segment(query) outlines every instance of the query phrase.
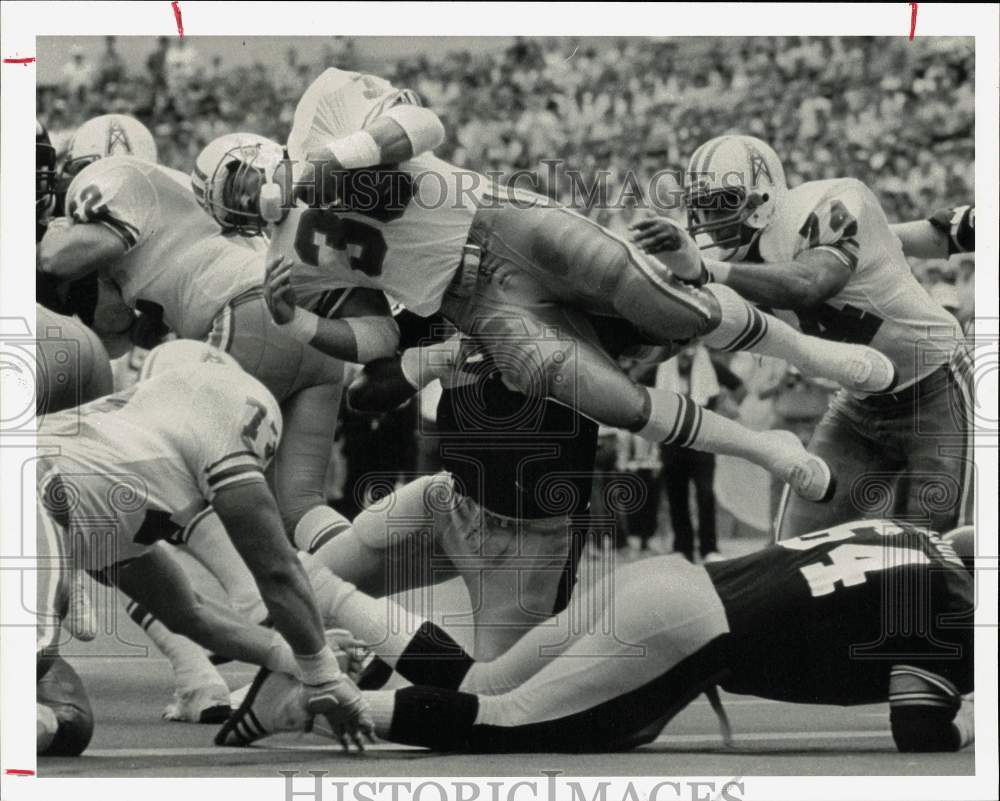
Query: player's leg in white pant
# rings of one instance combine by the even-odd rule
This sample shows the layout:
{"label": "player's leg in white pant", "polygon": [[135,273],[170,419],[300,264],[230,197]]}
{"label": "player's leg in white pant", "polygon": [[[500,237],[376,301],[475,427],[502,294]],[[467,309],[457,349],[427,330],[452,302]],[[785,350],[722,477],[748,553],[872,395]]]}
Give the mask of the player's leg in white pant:
{"label": "player's leg in white pant", "polygon": [[36,506],[36,557],[37,561],[36,584],[36,656],[41,657],[48,653],[53,653],[58,644],[60,633],[61,613],[66,604],[67,592],[66,582],[70,575],[64,552],[63,528],[51,518],[40,498]]}
{"label": "player's leg in white pant", "polygon": [[441,473],[416,479],[382,498],[359,514],[348,529],[329,540],[314,552],[314,556],[336,575],[350,582],[369,595],[379,597],[441,582],[458,575],[444,551],[433,544],[440,535],[437,529],[438,519],[434,511],[442,485],[451,486],[447,474]]}
{"label": "player's leg in white pant", "polygon": [[[267,611],[252,575],[237,552],[217,515],[210,506],[194,518],[177,536],[175,542],[177,548],[188,553],[205,567],[218,581],[225,591],[228,604],[250,622],[261,623],[267,616]],[[196,576],[190,576],[191,580],[196,582]]]}
{"label": "player's leg in white pant", "polygon": [[275,494],[287,531],[292,534],[303,515],[312,508],[326,506],[324,485],[327,467],[330,459],[339,411],[343,385],[338,382],[309,386],[297,391],[280,405],[284,422],[282,438],[275,455],[273,473]]}
{"label": "player's leg in white pant", "polygon": [[134,601],[129,601],[126,606],[127,613],[146,633],[160,652],[168,659],[173,672],[175,683],[174,700],[163,710],[163,717],[168,720],[208,723],[223,721],[229,714],[229,692],[227,684],[210,661],[202,648],[187,638],[172,632],[146,609]]}

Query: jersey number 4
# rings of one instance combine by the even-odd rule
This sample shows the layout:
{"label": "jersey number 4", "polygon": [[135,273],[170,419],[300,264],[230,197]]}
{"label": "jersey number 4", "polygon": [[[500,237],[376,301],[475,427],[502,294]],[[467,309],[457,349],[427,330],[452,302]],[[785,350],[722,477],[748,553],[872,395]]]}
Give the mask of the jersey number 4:
{"label": "jersey number 4", "polygon": [[813,597],[831,594],[837,589],[838,583],[845,588],[866,583],[868,572],[884,570],[909,564],[928,564],[929,558],[919,550],[880,545],[844,544],[832,549],[827,555],[831,563],[817,562],[799,569],[809,584]]}
{"label": "jersey number 4", "polygon": [[342,217],[329,210],[309,209],[302,214],[296,233],[294,244],[295,252],[300,260],[312,266],[319,266],[321,248],[325,247],[346,252],[351,269],[359,271],[371,277],[380,276],[387,249],[385,239],[378,229],[357,220]]}

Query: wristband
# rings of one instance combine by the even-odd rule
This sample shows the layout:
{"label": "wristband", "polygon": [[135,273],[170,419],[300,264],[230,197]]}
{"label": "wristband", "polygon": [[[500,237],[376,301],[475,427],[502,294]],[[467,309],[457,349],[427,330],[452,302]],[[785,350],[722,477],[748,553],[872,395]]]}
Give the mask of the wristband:
{"label": "wristband", "polygon": [[371,134],[364,130],[360,130],[331,142],[326,147],[344,169],[354,169],[378,165],[381,160],[381,152],[379,146]]}
{"label": "wristband", "polygon": [[295,659],[299,668],[302,682],[307,685],[320,685],[338,679],[342,674],[336,658],[329,646],[324,646],[320,651],[312,655],[295,655]]}
{"label": "wristband", "polygon": [[319,316],[298,306],[291,321],[282,325],[282,329],[298,341],[304,344],[310,344],[315,337],[319,326]]}

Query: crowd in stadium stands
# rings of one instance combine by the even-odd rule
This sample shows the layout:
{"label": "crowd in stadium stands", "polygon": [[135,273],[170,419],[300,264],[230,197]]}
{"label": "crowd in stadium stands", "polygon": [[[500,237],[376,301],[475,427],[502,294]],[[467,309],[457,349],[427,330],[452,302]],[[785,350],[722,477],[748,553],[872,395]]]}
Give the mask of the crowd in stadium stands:
{"label": "crowd in stadium stands", "polygon": [[[539,190],[565,196],[571,184],[564,170],[576,170],[592,179],[601,169],[609,172],[608,198],[620,198],[624,172],[633,169],[642,183],[659,169],[681,169],[700,141],[731,130],[756,135],[771,143],[784,160],[789,182],[849,175],[866,179],[877,190],[891,219],[907,219],[940,205],[968,201],[973,193],[974,53],[970,40],[854,38],[623,39],[598,43],[585,39],[523,39],[502,50],[442,52],[387,64],[361,63],[349,39],[331,38],[317,63],[301,63],[292,48],[279,68],[262,65],[227,67],[218,55],[204,63],[187,39],[161,38],[139,75],[128,72],[110,37],[104,54],[90,62],[81,51],[71,55],[60,83],[40,91],[39,114],[57,135],[100,113],[133,113],[154,130],[163,162],[187,172],[201,146],[225,131],[248,130],[285,140],[297,100],[313,78],[326,66],[368,69],[416,92],[441,115],[449,135],[440,155],[479,170],[527,170],[537,174]],[[562,159],[554,184],[543,160]]]}
{"label": "crowd in stadium stands", "polygon": [[[768,141],[782,157],[790,186],[813,179],[856,176],[876,190],[891,221],[914,219],[950,205],[972,202],[974,195],[974,50],[970,39],[759,38],[647,40],[520,39],[504,49],[444,52],[387,63],[371,63],[359,58],[350,39],[330,37],[318,62],[304,64],[290,48],[281,66],[226,66],[218,55],[205,63],[189,41],[162,37],[138,75],[128,71],[109,36],[104,54],[90,63],[81,51],[71,52],[59,84],[39,88],[38,116],[47,124],[58,146],[88,117],[109,112],[132,113],[149,126],[156,137],[162,162],[187,173],[203,145],[224,132],[252,131],[285,141],[299,96],[320,71],[329,66],[370,71],[415,92],[443,118],[448,138],[437,154],[472,169],[522,173],[518,183],[570,201],[614,227],[630,216],[601,206],[621,198],[628,170],[643,188],[658,170],[681,171],[700,142],[728,131],[746,132]],[[956,264],[941,262],[914,265],[919,277],[948,304],[969,289],[974,268],[971,257]],[[806,422],[782,419],[779,394],[771,396],[759,424],[797,427],[806,440],[818,414]],[[403,436],[385,421],[356,421],[361,439],[388,433],[397,449]],[[570,199],[571,170],[581,175],[584,191]],[[589,194],[600,171],[606,171],[606,192]],[[783,387],[784,367],[779,365],[772,383]],[[789,392],[802,391],[802,382],[792,381]],[[825,408],[826,390],[821,390],[820,411]],[[561,160],[557,170],[543,162]]]}

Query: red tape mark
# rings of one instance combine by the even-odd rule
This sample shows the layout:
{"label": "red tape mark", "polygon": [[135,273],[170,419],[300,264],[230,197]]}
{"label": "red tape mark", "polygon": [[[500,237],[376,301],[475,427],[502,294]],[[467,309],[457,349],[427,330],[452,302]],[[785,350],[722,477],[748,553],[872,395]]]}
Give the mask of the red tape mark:
{"label": "red tape mark", "polygon": [[12,775],[31,776],[35,775],[35,771],[31,770],[15,769],[6,769],[4,774]]}
{"label": "red tape mark", "polygon": [[909,38],[910,42],[914,39],[918,12],[918,2],[912,2],[908,4],[911,6],[911,17]]}
{"label": "red tape mark", "polygon": [[171,4],[178,32],[179,37],[183,38],[184,34],[182,15],[179,2],[175,0]]}
{"label": "red tape mark", "polygon": [[36,57],[18,57],[14,58],[2,58],[3,63],[8,64],[20,64],[26,66],[36,61]]}

